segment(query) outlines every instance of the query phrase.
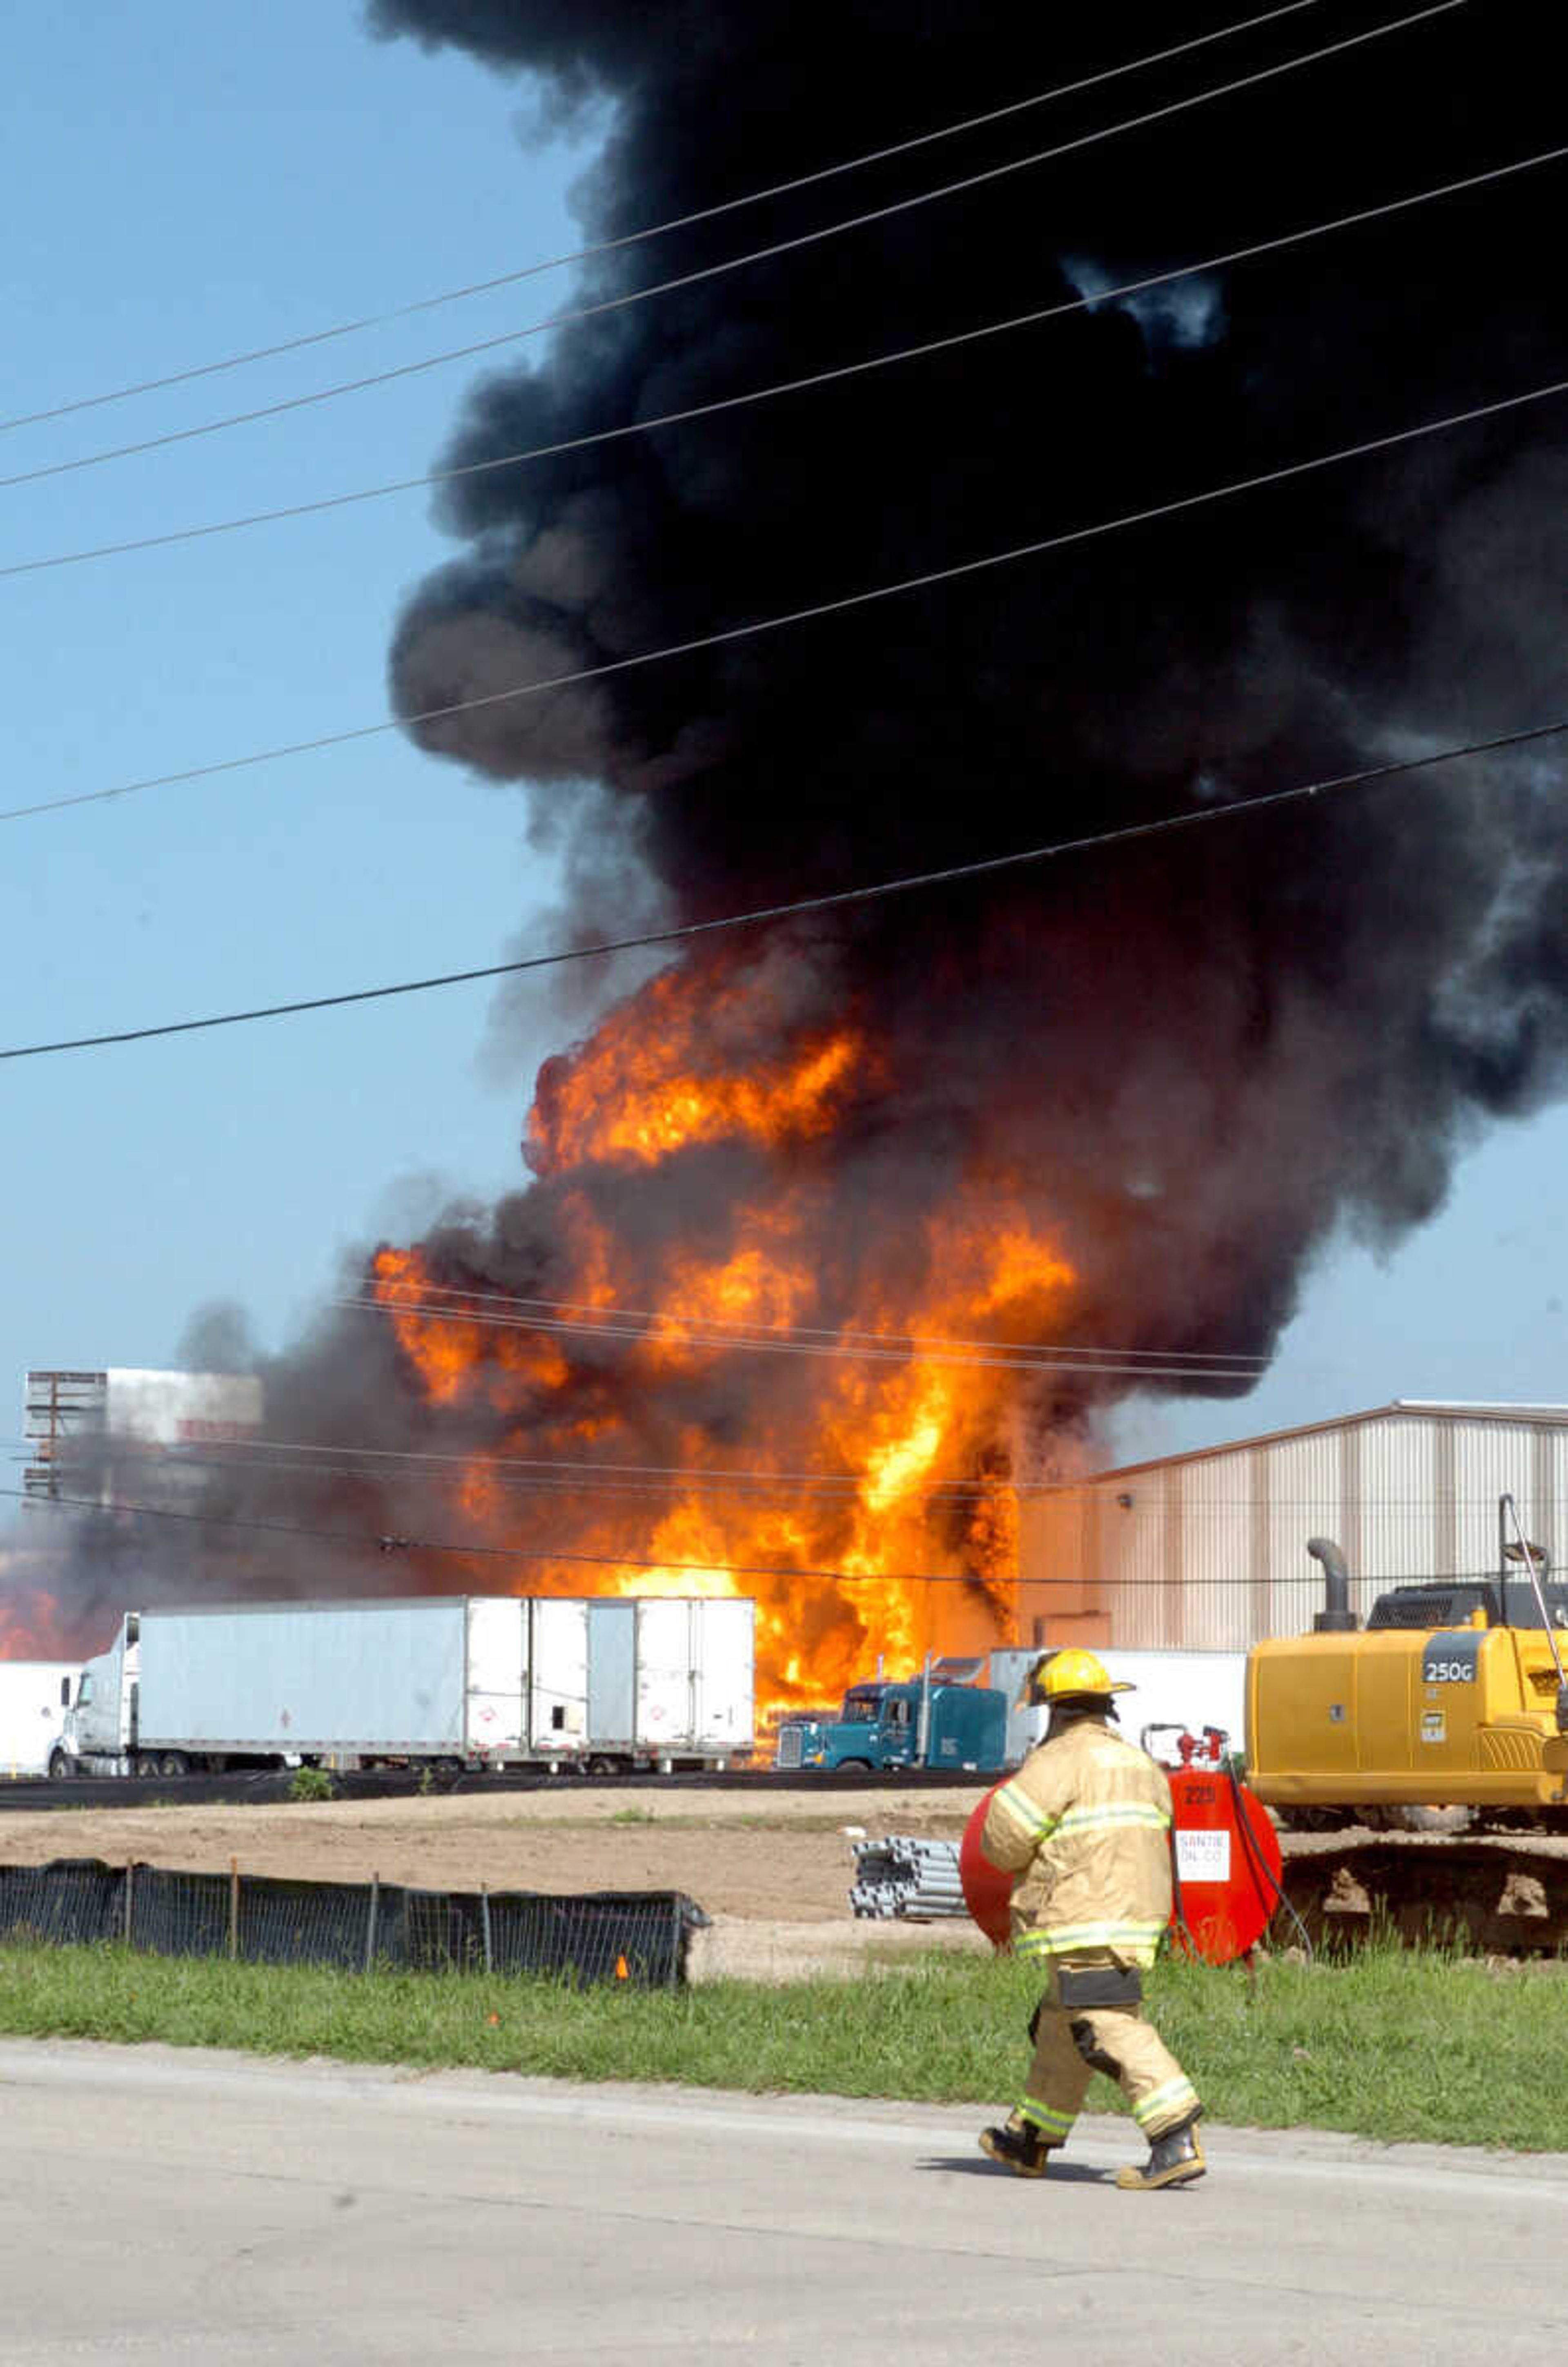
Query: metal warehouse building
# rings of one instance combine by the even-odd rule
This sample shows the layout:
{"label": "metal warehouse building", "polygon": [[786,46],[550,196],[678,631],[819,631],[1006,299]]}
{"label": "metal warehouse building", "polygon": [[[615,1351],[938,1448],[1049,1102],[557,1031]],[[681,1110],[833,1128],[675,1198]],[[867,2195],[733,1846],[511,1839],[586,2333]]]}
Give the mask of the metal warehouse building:
{"label": "metal warehouse building", "polygon": [[1322,1570],[1306,1554],[1307,1538],[1325,1535],[1342,1546],[1352,1576],[1352,1606],[1364,1615],[1377,1591],[1394,1580],[1495,1573],[1499,1563],[1498,1497],[1513,1493],[1529,1538],[1568,1558],[1568,1406],[1397,1401],[1386,1406],[1225,1445],[1122,1467],[1034,1498],[1020,1515],[1024,1602],[1044,1643],[1089,1642],[1126,1648],[1242,1651],[1265,1636],[1302,1632],[1322,1603]]}

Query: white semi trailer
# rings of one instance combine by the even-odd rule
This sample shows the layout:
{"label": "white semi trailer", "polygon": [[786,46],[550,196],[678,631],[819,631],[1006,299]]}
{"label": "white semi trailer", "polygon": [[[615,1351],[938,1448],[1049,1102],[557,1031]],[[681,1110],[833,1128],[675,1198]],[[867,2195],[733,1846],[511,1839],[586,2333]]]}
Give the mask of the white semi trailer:
{"label": "white semi trailer", "polygon": [[[1229,1748],[1239,1752],[1243,1747],[1247,1655],[1240,1652],[1123,1649],[1098,1645],[1092,1648],[1112,1679],[1130,1684],[1135,1690],[1117,1703],[1121,1732],[1135,1743],[1151,1727],[1164,1729],[1163,1739],[1150,1737],[1156,1756],[1168,1757],[1170,1733],[1187,1730],[1199,1738],[1205,1727],[1224,1734]],[[996,1650],[989,1655],[989,1683],[1006,1690],[1010,1703],[1007,1763],[1017,1764],[1045,1735],[1049,1712],[1017,1699],[1029,1673],[1041,1658],[1041,1650]]]}
{"label": "white semi trailer", "polygon": [[0,1661],[0,1778],[39,1776],[44,1772],[62,1732],[77,1674],[76,1664],[66,1661]]}
{"label": "white semi trailer", "polygon": [[312,1761],[345,1768],[388,1762],[433,1764],[445,1770],[525,1765],[592,1769],[731,1763],[750,1757],[753,1739],[754,1603],[741,1598],[524,1598],[508,1596],[234,1605],[128,1614],[110,1649],[85,1665],[49,1769],[52,1776],[161,1774]]}

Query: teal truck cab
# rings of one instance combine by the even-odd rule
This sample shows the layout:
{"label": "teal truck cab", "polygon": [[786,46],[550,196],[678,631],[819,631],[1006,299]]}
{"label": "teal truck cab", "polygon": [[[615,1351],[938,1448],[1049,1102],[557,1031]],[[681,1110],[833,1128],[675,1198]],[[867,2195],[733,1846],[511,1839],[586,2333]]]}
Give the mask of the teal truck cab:
{"label": "teal truck cab", "polygon": [[838,1720],[792,1719],[780,1728],[776,1761],[778,1768],[829,1771],[928,1766],[977,1772],[1000,1771],[1006,1764],[1010,1703],[1005,1692],[967,1682],[917,1679],[858,1683],[845,1694]]}

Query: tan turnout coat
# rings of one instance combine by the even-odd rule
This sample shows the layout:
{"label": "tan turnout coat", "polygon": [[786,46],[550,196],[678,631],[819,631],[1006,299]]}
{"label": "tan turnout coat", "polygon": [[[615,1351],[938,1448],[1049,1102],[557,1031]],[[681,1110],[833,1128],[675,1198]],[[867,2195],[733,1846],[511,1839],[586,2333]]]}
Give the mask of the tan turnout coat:
{"label": "tan turnout coat", "polygon": [[983,1853],[997,1866],[1014,1874],[1011,1911],[1014,1951],[1021,1956],[1051,1957],[1105,1949],[1130,1965],[1148,1965],[1170,1915],[1171,1884],[1168,1835],[1171,1821],[1170,1792],[1165,1772],[1152,1759],[1104,1725],[1090,1718],[1040,1745],[992,1798],[982,1830]]}

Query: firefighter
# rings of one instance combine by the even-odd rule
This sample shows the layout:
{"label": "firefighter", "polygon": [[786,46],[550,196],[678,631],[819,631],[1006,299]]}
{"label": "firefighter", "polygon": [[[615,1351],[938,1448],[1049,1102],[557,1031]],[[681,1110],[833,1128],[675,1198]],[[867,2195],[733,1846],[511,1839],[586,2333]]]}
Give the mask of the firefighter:
{"label": "firefighter", "polygon": [[1158,1764],[1115,1732],[1112,1695],[1133,1688],[1111,1681],[1101,1661],[1087,1650],[1069,1647],[1045,1656],[1032,1673],[1027,1698],[1050,1705],[1047,1737],[990,1800],[981,1846],[990,1863],[1014,1875],[1010,1909],[1014,1952],[1046,1967],[1049,1981],[1029,2027],[1035,2049],[1023,2096],[1005,2124],[981,2133],[981,2149],[1021,2176],[1042,2176],[1067,2137],[1095,2070],[1119,2082],[1151,2150],[1145,2166],[1119,2170],[1117,2186],[1144,2191],[1188,2183],[1205,2174],[1195,2126],[1203,2109],[1190,2081],[1142,2013],[1142,1978],[1168,1920],[1171,1902],[1169,1786]]}

